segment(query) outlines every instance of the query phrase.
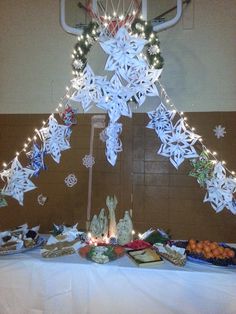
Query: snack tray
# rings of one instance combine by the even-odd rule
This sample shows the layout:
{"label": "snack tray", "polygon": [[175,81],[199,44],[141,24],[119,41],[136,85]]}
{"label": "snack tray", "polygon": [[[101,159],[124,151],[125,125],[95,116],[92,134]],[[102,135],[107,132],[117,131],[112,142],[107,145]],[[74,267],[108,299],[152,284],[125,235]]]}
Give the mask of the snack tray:
{"label": "snack tray", "polygon": [[29,251],[41,246],[44,243],[45,239],[41,237],[40,236],[37,242],[34,246],[26,248],[22,248],[19,250],[10,250],[0,251],[0,256],[11,255],[16,254],[23,253],[27,251]]}
{"label": "snack tray", "polygon": [[219,267],[232,268],[236,268],[236,264],[230,264],[226,265],[214,264],[212,262],[196,258],[189,256],[187,256],[187,261],[199,264],[202,264],[215,267]]}

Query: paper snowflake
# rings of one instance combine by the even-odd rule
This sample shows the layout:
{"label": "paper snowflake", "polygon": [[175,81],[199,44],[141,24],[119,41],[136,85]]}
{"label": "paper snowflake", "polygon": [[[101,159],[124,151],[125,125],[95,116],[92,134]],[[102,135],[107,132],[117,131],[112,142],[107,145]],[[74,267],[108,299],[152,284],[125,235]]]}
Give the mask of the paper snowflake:
{"label": "paper snowflake", "polygon": [[212,178],[206,181],[206,184],[207,192],[204,199],[204,202],[210,202],[213,208],[216,212],[218,212],[222,211],[225,207],[234,213],[236,213],[235,207],[233,201],[234,201],[233,197],[233,193],[235,193],[236,191],[236,183],[235,179],[226,176],[226,171],[221,162],[217,162],[215,166],[212,174]]}
{"label": "paper snowflake", "polygon": [[83,161],[83,165],[87,168],[92,168],[95,163],[95,158],[91,155],[85,155],[82,160]]}
{"label": "paper snowflake", "polygon": [[174,117],[176,112],[173,110],[167,110],[167,109],[163,103],[162,103],[155,109],[157,110],[153,111],[147,113],[151,121],[148,123],[147,128],[154,129],[161,140],[163,140],[167,131],[172,131],[173,125],[172,126],[172,121]]}
{"label": "paper snowflake", "polygon": [[25,154],[27,155],[27,156],[30,160],[30,164],[31,168],[34,170],[34,174],[37,178],[41,170],[46,170],[47,168],[45,164],[44,163],[45,150],[38,145],[39,144],[34,143],[31,149],[32,150]]}
{"label": "paper snowflake", "polygon": [[107,159],[112,166],[113,166],[117,163],[116,162],[118,156],[118,153],[122,151],[122,143],[120,139],[119,138],[120,133],[121,135],[122,129],[122,124],[120,123],[113,123],[111,122],[105,130],[106,130],[107,139],[106,142],[106,155]]}
{"label": "paper snowflake", "polygon": [[16,156],[15,159],[12,161],[11,168],[4,170],[0,173],[1,178],[4,180],[4,178],[5,178],[7,182],[3,189],[2,190],[2,194],[10,196],[14,198],[18,201],[20,205],[23,205],[24,193],[32,190],[36,188],[36,187],[29,178],[33,176],[34,174],[34,170],[27,168],[22,167]]}
{"label": "paper snowflake", "polygon": [[66,177],[64,181],[65,183],[68,187],[72,187],[77,184],[77,180],[78,181],[76,176],[74,175],[76,174],[71,173],[73,174],[70,174]]}
{"label": "paper snowflake", "polygon": [[131,117],[132,113],[130,108],[127,102],[130,98],[132,96],[132,92],[126,87],[123,86],[120,81],[117,75],[115,74],[112,78],[109,85],[107,86],[103,89],[104,93],[104,95],[97,104],[97,106],[107,111],[110,119],[112,122],[116,122],[122,115],[125,116]]}
{"label": "paper snowflake", "polygon": [[72,100],[80,102],[82,106],[84,111],[87,112],[92,106],[92,102],[98,102],[98,101],[102,96],[102,87],[104,87],[107,83],[106,78],[104,77],[99,76],[95,76],[90,66],[88,64],[83,71],[83,72],[79,74],[76,78],[72,80],[72,85],[76,90],[70,98]]}
{"label": "paper snowflake", "polygon": [[128,85],[129,88],[133,91],[135,100],[136,100],[140,107],[145,101],[147,96],[149,97],[158,96],[159,94],[156,86],[155,83],[158,79],[161,74],[162,70],[162,69],[159,70],[155,69],[151,69],[148,67],[138,67],[140,68],[136,68],[136,72],[133,76],[128,74],[132,71],[132,68],[127,71],[127,75],[130,79],[130,83]]}
{"label": "paper snowflake", "polygon": [[41,128],[39,131],[39,134],[43,142],[43,147],[46,154],[50,154],[55,161],[55,162],[59,163],[60,162],[61,152],[70,148],[69,138],[70,138],[71,131],[69,127],[64,125],[59,125],[57,121],[52,114],[49,118],[48,127]]}
{"label": "paper snowflake", "polygon": [[44,194],[40,194],[39,196],[38,194],[37,200],[39,205],[44,206],[47,200],[47,197],[45,196],[42,195]]}
{"label": "paper snowflake", "polygon": [[74,60],[73,64],[74,68],[79,70],[83,68],[84,64],[82,61],[83,60],[78,59],[76,60]]}
{"label": "paper snowflake", "polygon": [[226,128],[221,126],[221,125],[217,125],[219,126],[216,126],[213,130],[215,134],[215,135],[219,140],[222,136],[223,138],[226,132],[225,129]]}
{"label": "paper snowflake", "polygon": [[135,66],[139,65],[141,61],[137,57],[141,52],[146,44],[146,40],[132,36],[128,32],[125,27],[121,27],[113,38],[108,40],[104,42],[99,42],[104,51],[109,55],[108,59],[106,63],[105,69],[109,71],[115,71],[119,72],[120,68],[127,70],[131,66]]}
{"label": "paper snowflake", "polygon": [[154,55],[160,52],[160,47],[159,49],[158,45],[152,45],[147,49],[150,55]]}
{"label": "paper snowflake", "polygon": [[194,158],[199,156],[193,146],[200,137],[194,133],[186,129],[185,124],[183,119],[179,119],[173,128],[173,131],[162,132],[166,134],[163,137],[163,143],[157,153],[163,156],[169,157],[171,162],[177,170],[183,161],[187,158]]}

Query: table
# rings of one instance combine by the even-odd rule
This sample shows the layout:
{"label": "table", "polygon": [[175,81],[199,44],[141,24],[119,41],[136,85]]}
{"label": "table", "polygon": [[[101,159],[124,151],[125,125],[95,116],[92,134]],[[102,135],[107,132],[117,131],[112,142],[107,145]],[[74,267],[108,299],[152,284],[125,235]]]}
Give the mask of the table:
{"label": "table", "polygon": [[184,269],[167,263],[150,268],[139,268],[126,256],[104,265],[99,265],[86,260],[77,255],[66,256],[53,259],[45,259],[40,256],[40,250],[36,249],[25,253],[0,257],[0,314],[139,314],[170,314],[174,313],[183,314],[236,314],[236,268],[227,268],[197,264],[188,261]]}

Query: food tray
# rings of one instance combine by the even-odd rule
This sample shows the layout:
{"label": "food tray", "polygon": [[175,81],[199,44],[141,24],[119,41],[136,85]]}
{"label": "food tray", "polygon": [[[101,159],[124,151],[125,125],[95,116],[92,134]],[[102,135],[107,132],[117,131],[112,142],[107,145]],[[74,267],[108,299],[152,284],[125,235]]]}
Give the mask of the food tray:
{"label": "food tray", "polygon": [[40,237],[35,245],[31,247],[26,248],[22,248],[18,250],[10,250],[0,251],[0,256],[10,255],[22,253],[29,251],[41,246],[44,242],[44,238]]}
{"label": "food tray", "polygon": [[[190,252],[187,250],[186,249],[187,259],[188,261],[201,264],[218,266],[227,267],[227,266],[232,267],[236,267],[236,259],[222,259],[214,258],[206,259],[203,255],[191,252]],[[185,248],[187,247],[188,241],[176,241],[173,243],[177,246]],[[229,248],[235,252],[236,254],[236,249],[224,243],[219,243],[221,246]]]}

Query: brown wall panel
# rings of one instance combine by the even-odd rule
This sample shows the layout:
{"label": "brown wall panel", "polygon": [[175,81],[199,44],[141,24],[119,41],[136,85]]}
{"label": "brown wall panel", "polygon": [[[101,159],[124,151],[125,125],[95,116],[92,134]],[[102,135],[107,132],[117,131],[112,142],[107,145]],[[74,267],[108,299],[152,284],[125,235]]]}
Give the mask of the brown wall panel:
{"label": "brown wall panel", "polygon": [[[107,195],[116,195],[119,201],[116,214],[118,219],[122,217],[125,210],[132,208],[134,224],[136,232],[142,232],[151,227],[158,227],[168,229],[174,238],[183,239],[193,237],[201,239],[208,238],[213,240],[222,241],[236,242],[236,217],[227,210],[216,214],[209,203],[202,203],[206,191],[200,188],[195,179],[187,175],[190,169],[189,161],[185,161],[177,171],[165,157],[157,155],[160,143],[154,131],[146,128],[148,120],[147,114],[134,114],[133,119],[121,119],[124,125],[121,137],[124,151],[119,155],[117,163],[114,168],[106,161],[104,151],[105,145],[99,138],[100,129],[95,130],[94,150],[95,164],[93,170],[93,181],[92,214],[98,213],[102,207],[106,207],[105,200]],[[47,171],[43,171],[38,178],[32,179],[38,188],[25,194],[24,206],[19,206],[15,199],[7,198],[9,206],[0,210],[0,230],[21,224],[26,221],[31,225],[40,224],[42,232],[48,232],[51,228],[53,222],[71,224],[79,221],[79,228],[85,228],[87,202],[88,170],[82,164],[82,158],[89,153],[89,146],[91,122],[92,115],[87,114],[79,116],[78,125],[74,126],[71,138],[71,149],[62,153],[61,162],[58,166],[50,156],[46,156]],[[236,164],[235,160],[236,150],[235,112],[215,112],[213,113],[192,113],[186,114],[189,122],[204,139],[207,147],[218,152],[219,158],[226,161],[229,169],[236,170]],[[1,161],[9,161],[14,157],[14,153],[20,150],[27,137],[32,135],[33,130],[41,125],[42,121],[47,119],[48,115],[0,115],[0,140],[1,148],[0,157]],[[64,183],[65,176],[74,172],[78,178],[78,184],[69,189]],[[218,140],[214,135],[213,128],[220,124],[226,127],[226,136]],[[37,196],[41,193],[49,198],[44,206],[40,206],[37,201]],[[26,162],[25,158],[21,158],[22,163]]]}

